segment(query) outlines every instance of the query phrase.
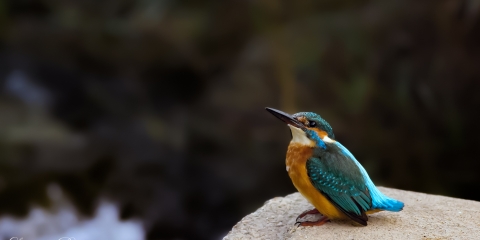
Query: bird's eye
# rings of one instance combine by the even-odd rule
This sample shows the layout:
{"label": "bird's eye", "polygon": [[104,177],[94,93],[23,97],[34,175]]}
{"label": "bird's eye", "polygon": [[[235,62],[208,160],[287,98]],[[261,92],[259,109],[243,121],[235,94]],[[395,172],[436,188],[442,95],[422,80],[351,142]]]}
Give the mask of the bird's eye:
{"label": "bird's eye", "polygon": [[310,127],[315,127],[316,126],[316,122],[314,121],[310,121],[309,124]]}

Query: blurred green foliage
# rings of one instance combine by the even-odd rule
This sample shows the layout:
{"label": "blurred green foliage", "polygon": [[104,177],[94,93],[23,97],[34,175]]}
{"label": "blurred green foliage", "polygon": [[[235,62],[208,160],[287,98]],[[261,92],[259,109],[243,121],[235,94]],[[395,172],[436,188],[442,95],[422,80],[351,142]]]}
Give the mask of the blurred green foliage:
{"label": "blurred green foliage", "polygon": [[477,149],[480,133],[480,2],[472,0],[453,1],[433,0],[424,1],[402,0],[374,1],[360,0],[324,1],[166,1],[148,0],[94,1],[16,0],[0,2],[0,195],[0,212],[25,215],[31,203],[49,206],[45,188],[50,182],[59,184],[83,213],[90,214],[99,198],[109,198],[120,204],[123,218],[140,217],[145,223],[149,239],[195,238],[206,239],[221,237],[243,216],[258,207],[267,199],[295,191],[284,169],[284,156],[290,136],[287,128],[263,110],[268,105],[288,112],[311,111],[319,113],[332,125],[336,136],[363,164],[377,184],[412,190],[480,200],[480,179]]}

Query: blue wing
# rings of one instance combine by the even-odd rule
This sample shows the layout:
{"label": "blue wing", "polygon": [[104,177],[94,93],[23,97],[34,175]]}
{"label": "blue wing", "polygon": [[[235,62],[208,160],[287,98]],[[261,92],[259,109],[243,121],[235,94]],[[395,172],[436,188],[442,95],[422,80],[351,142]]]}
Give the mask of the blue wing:
{"label": "blue wing", "polygon": [[348,149],[338,142],[335,142],[335,144],[340,150],[342,154],[346,156],[354,162],[360,170],[364,179],[366,185],[370,193],[372,200],[372,209],[377,209],[397,212],[402,210],[404,206],[404,203],[395,199],[389,198],[379,191],[369,177],[368,173],[366,171],[363,167],[355,158]]}
{"label": "blue wing", "polygon": [[330,146],[325,149],[314,152],[314,156],[307,161],[306,166],[308,175],[314,187],[330,200],[335,206],[353,220],[363,225],[367,225],[367,219],[366,212],[372,208],[372,200],[364,179],[357,165],[345,155],[341,153],[340,149]]}

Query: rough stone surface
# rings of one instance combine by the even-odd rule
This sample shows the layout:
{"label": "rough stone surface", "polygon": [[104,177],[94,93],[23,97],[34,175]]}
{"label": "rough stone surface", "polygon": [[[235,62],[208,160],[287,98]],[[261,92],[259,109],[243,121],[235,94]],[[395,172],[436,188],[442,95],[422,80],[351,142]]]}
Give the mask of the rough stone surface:
{"label": "rough stone surface", "polygon": [[480,202],[466,200],[387,188],[379,187],[382,192],[405,203],[405,207],[403,211],[397,213],[391,212],[380,212],[369,216],[368,227],[359,226],[349,221],[336,221],[328,222],[322,226],[306,227],[296,227],[294,224],[297,216],[305,210],[313,209],[312,205],[308,203],[306,199],[298,193],[291,194],[285,197],[277,197],[268,201],[257,211],[245,217],[238,223],[234,227],[224,239],[228,240],[241,239],[370,239],[480,239]]}

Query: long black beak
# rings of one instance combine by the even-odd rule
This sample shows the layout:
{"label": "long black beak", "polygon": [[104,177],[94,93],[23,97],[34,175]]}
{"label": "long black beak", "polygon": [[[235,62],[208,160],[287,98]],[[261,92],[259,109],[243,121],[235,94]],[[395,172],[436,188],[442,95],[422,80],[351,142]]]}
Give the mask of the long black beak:
{"label": "long black beak", "polygon": [[266,107],[265,109],[279,119],[286,123],[298,128],[301,128],[302,130],[306,130],[306,127],[300,122],[296,119],[294,118],[290,115],[284,112],[272,108]]}

